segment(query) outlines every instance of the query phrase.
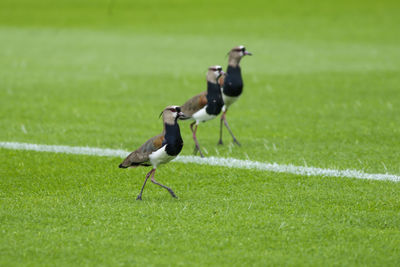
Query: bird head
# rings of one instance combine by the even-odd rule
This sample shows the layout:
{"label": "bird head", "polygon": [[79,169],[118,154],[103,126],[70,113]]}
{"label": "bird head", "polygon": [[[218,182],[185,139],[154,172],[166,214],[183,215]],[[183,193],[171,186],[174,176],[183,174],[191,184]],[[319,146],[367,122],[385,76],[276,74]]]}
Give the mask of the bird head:
{"label": "bird head", "polygon": [[247,55],[251,56],[252,54],[251,52],[247,51],[245,47],[241,45],[239,46],[237,46],[231,49],[229,53],[228,52],[229,57],[229,61],[231,61],[237,64],[238,64],[243,57]]}
{"label": "bird head", "polygon": [[176,121],[179,118],[184,118],[186,117],[182,111],[181,110],[180,106],[170,105],[172,106],[168,106],[161,112],[159,117],[163,116],[163,120],[166,122],[172,123]]}
{"label": "bird head", "polygon": [[208,67],[207,78],[208,81],[213,83],[217,83],[217,81],[220,77],[222,75],[226,73],[223,71],[221,66],[217,65],[213,66]]}

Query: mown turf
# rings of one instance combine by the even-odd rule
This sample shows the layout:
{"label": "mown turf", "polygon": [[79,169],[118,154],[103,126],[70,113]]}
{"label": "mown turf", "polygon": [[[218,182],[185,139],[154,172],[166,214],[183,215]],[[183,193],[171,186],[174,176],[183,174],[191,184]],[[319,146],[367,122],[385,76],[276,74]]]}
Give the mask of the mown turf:
{"label": "mown turf", "polygon": [[[242,43],[255,55],[242,60],[245,85],[243,97],[229,110],[228,121],[243,146],[235,148],[225,130],[225,146],[217,146],[219,120],[200,125],[198,132],[199,140],[209,155],[320,167],[357,169],[369,172],[400,174],[399,114],[400,54],[400,4],[396,1],[195,1],[57,1],[2,0],[0,7],[0,140],[62,145],[92,146],[132,150],[160,131],[162,126],[157,116],[164,107],[171,104],[181,104],[188,98],[205,89],[205,71],[209,65],[218,64],[226,66],[228,49]],[[157,178],[175,190],[180,198],[176,202],[164,191],[150,184],[146,187],[143,204],[134,201],[147,170],[118,170],[119,159],[0,150],[1,238],[0,265],[121,265],[126,264],[179,265],[399,265],[399,187],[394,183],[297,176],[172,163],[159,170]],[[181,122],[185,144],[182,154],[190,154],[193,148],[188,122]]]}
{"label": "mown turf", "polygon": [[[236,170],[214,167],[204,171],[204,167],[175,164],[160,169],[157,175],[158,180],[171,186],[179,197],[178,201],[171,198],[167,191],[149,183],[146,188],[142,202],[134,201],[145,174],[145,169],[124,171],[114,168],[121,160],[114,158],[103,158],[45,153],[6,151],[1,153],[9,170],[2,169],[1,192],[2,211],[1,238],[1,265],[36,264],[52,266],[58,264],[72,265],[97,264],[118,265],[128,264],[147,265],[273,265],[277,264],[294,265],[397,265],[400,249],[399,218],[398,213],[400,183],[378,182],[317,177],[309,178],[298,176],[251,171]],[[19,162],[23,156],[32,160]]]}

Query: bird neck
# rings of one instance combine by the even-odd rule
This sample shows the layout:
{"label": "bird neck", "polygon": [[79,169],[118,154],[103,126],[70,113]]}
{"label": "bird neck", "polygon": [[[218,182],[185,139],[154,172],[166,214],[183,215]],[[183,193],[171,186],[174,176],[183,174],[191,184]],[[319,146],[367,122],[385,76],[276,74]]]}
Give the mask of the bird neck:
{"label": "bird neck", "polygon": [[177,130],[179,133],[180,136],[180,130],[179,125],[176,120],[173,124],[168,123],[164,123],[164,131],[162,131],[166,134],[168,134],[175,133]]}
{"label": "bird neck", "polygon": [[170,129],[172,127],[176,127],[176,125],[179,129],[179,126],[177,122],[177,118],[171,118],[167,120],[164,120],[164,127],[163,132],[166,133],[167,129]]}
{"label": "bird neck", "polygon": [[164,112],[163,118],[164,128],[165,130],[165,126],[166,124],[170,125],[173,125],[177,123],[177,118],[175,117],[171,114],[165,114]]}
{"label": "bird neck", "polygon": [[214,83],[208,82],[207,85],[207,103],[206,112],[209,114],[213,115],[217,115],[220,113],[224,103],[223,102],[222,96],[221,89],[220,85],[218,83]]}
{"label": "bird neck", "polygon": [[214,73],[209,71],[207,74],[207,82],[216,83],[217,83],[217,78],[216,78]]}
{"label": "bird neck", "polygon": [[243,87],[243,83],[240,66],[232,67],[234,66],[228,66],[227,71],[227,75],[224,81],[223,90],[224,95],[233,97],[237,97],[242,93]]}
{"label": "bird neck", "polygon": [[238,67],[241,59],[241,57],[237,57],[229,56],[228,63],[229,66],[237,68],[235,67]]}
{"label": "bird neck", "polygon": [[164,138],[163,145],[166,145],[166,150],[167,154],[171,156],[175,156],[179,154],[182,149],[183,145],[183,141],[181,135],[179,126],[177,122],[173,124],[164,123]]}
{"label": "bird neck", "polygon": [[214,94],[220,92],[220,86],[217,82],[213,82],[207,81],[207,90],[208,94]]}
{"label": "bird neck", "polygon": [[237,75],[241,76],[241,69],[239,65],[235,66],[228,65],[227,72],[228,75]]}

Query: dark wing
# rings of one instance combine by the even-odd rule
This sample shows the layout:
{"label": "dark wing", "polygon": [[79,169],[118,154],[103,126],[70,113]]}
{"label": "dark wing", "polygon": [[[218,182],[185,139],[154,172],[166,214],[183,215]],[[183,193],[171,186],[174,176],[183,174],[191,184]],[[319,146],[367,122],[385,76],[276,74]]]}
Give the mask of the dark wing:
{"label": "dark wing", "polygon": [[207,97],[207,92],[205,91],[193,97],[186,102],[181,106],[181,111],[184,113],[185,117],[190,118],[193,114],[201,109],[205,106],[207,105],[207,100],[206,95]]}
{"label": "dark wing", "polygon": [[126,159],[119,165],[120,168],[124,168],[142,166],[149,166],[151,165],[149,161],[149,155],[153,152],[161,148],[164,138],[164,134],[160,134],[145,142],[142,146],[135,151],[128,155]]}

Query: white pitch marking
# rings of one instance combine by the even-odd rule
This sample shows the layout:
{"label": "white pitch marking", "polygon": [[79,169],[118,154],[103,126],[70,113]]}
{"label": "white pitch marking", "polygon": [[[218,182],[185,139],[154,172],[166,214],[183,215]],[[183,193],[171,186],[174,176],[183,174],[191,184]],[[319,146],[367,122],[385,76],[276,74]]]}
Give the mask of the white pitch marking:
{"label": "white pitch marking", "polygon": [[17,150],[27,150],[43,152],[65,153],[68,154],[77,154],[86,155],[101,156],[122,157],[126,157],[129,153],[123,150],[107,149],[87,147],[60,146],[58,145],[47,145],[35,144],[12,142],[0,142],[0,148],[3,148]]}
{"label": "white pitch marking", "polygon": [[[392,174],[372,174],[357,170],[346,169],[344,170],[326,169],[313,167],[308,167],[270,163],[266,163],[248,160],[242,160],[231,158],[210,157],[202,158],[195,156],[179,156],[173,161],[183,163],[190,163],[204,165],[217,166],[244,169],[253,169],[257,170],[308,176],[339,177],[364,179],[375,180],[384,180],[400,182],[400,176]],[[123,150],[108,149],[85,147],[60,146],[56,145],[44,145],[13,142],[0,142],[0,148],[16,150],[27,150],[45,152],[61,153],[99,156],[118,157],[124,158],[130,153]]]}

